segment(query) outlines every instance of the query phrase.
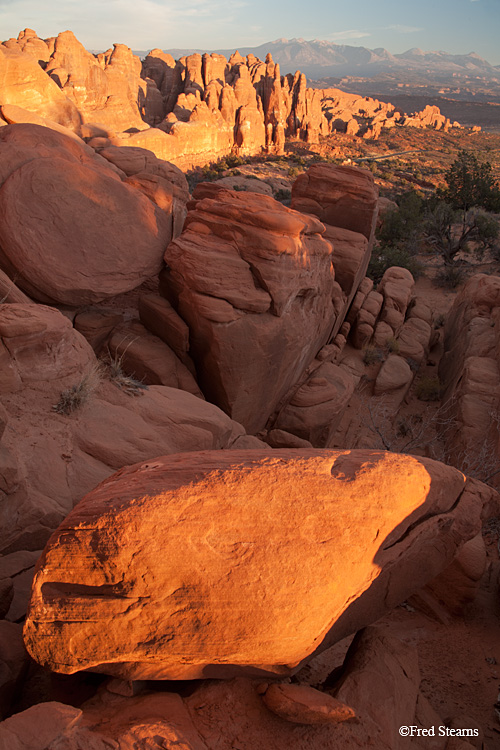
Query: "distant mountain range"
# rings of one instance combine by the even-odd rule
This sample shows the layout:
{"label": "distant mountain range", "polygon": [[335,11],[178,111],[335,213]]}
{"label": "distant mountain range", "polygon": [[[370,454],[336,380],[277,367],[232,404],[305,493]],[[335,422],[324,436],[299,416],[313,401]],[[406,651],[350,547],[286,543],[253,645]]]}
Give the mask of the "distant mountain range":
{"label": "distant mountain range", "polygon": [[[244,56],[251,53],[263,60],[267,53],[271,53],[274,61],[279,63],[282,74],[293,73],[299,68],[309,78],[341,77],[350,76],[372,77],[385,72],[392,73],[405,71],[416,74],[422,72],[426,74],[479,76],[500,82],[500,66],[494,66],[473,52],[463,55],[455,55],[440,51],[425,52],[415,47],[401,54],[392,54],[384,48],[371,49],[361,46],[341,45],[322,40],[307,41],[301,38],[288,40],[283,38],[254,47],[240,47],[238,51]],[[197,52],[202,54],[208,50],[192,49],[166,49],[175,58]],[[232,49],[210,50],[228,57],[236,50]],[[139,51],[135,53],[144,56],[147,52]]]}
{"label": "distant mountain range", "polygon": [[[298,39],[279,39],[254,47],[241,47],[237,50],[244,56],[252,54],[262,60],[271,52],[274,61],[279,63],[282,75],[299,70],[307,76],[309,86],[319,88],[337,87],[345,91],[371,97],[389,97],[390,102],[397,103],[396,97],[423,97],[441,107],[440,99],[475,103],[482,105],[491,104],[495,109],[478,123],[486,125],[492,120],[500,128],[500,65],[494,66],[475,53],[456,55],[441,51],[425,52],[418,48],[413,48],[401,54],[392,54],[384,48],[371,49],[361,46],[341,45],[322,40],[309,41]],[[187,49],[166,49],[175,59],[194,53],[216,52],[230,58],[235,48],[215,50]],[[137,56],[144,57],[148,51],[136,51]]]}

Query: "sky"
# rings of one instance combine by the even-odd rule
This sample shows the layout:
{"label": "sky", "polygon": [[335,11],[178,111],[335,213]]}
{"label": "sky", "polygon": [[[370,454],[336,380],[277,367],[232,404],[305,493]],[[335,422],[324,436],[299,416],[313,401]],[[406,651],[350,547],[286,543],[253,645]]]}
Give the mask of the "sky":
{"label": "sky", "polygon": [[222,49],[255,46],[280,38],[324,39],[334,43],[373,48],[384,47],[394,55],[417,46],[425,51],[441,50],[456,54],[475,52],[493,64],[500,65],[500,0],[350,0],[287,0],[140,0],[0,0],[0,39],[4,40],[17,35],[22,28],[33,28],[42,39],[71,29],[88,50],[106,50],[118,41],[136,50],[183,48]]}

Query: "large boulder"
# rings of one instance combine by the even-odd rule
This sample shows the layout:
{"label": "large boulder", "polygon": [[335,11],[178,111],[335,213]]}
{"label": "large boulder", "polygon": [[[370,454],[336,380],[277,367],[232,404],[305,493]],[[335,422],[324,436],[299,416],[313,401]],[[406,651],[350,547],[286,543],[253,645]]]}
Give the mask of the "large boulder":
{"label": "large boulder", "polygon": [[323,226],[319,221],[290,210],[266,195],[238,193],[202,183],[194,192],[196,202],[191,206],[182,235],[168,246],[165,257],[169,270],[163,290],[171,299],[191,329],[190,353],[196,364],[201,387],[206,396],[252,432],[262,429],[270,415],[292,386],[297,382],[320,348],[327,342],[338,317],[335,301],[340,289],[334,280],[331,245],[322,238]]}
{"label": "large boulder", "polygon": [[[166,215],[140,192],[119,180],[108,164],[98,156],[91,157],[86,150],[66,136],[36,125],[12,125],[0,129],[0,152],[15,162],[0,188],[0,265],[26,293],[42,302],[78,305],[99,301],[134,288],[160,270],[164,248],[172,238],[171,223]],[[33,148],[31,136],[46,143],[37,154]]]}
{"label": "large boulder", "polygon": [[367,170],[349,166],[335,166],[327,164],[315,164],[296,179],[292,189],[292,207],[297,210],[316,215],[323,223],[360,233],[372,242],[378,214],[378,190],[374,182],[373,175]]}
{"label": "large boulder", "polygon": [[38,564],[24,638],[30,654],[45,667],[68,674],[86,668],[130,679],[166,679],[227,678],[239,674],[290,675],[312,656],[388,612],[444,569],[464,542],[477,534],[484,503],[497,493],[439,462],[405,455],[365,451],[307,450],[200,452],[161,457],[132,466],[105,481],[83,499],[55,532]]}

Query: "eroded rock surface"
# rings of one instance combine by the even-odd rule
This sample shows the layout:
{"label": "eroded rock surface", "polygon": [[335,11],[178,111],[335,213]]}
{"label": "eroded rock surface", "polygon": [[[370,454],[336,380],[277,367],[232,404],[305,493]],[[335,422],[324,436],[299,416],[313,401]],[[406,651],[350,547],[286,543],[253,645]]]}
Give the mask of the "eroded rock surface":
{"label": "eroded rock surface", "polygon": [[[96,371],[97,362],[91,347],[82,335],[72,328],[70,321],[56,309],[34,304],[2,304],[0,308],[0,355],[1,363],[0,392],[3,408],[0,412],[0,498],[0,550],[2,554],[24,549],[39,550],[55,528],[78,500],[104,478],[123,466],[147,459],[160,452],[230,447],[245,430],[213,405],[177,388],[154,386],[130,396],[107,371]],[[73,391],[66,414],[55,410],[61,403],[62,393]],[[189,375],[187,385],[195,383]]]}
{"label": "eroded rock surface", "polygon": [[170,295],[183,319],[188,323],[191,332],[190,353],[196,363],[200,384],[205,395],[252,432],[262,429],[279,401],[302,374],[317,352],[329,338],[337,317],[333,298],[340,290],[334,279],[331,245],[322,238],[323,226],[318,220],[291,210],[267,196],[229,191],[204,183],[194,191],[196,201],[191,207],[182,235],[167,247],[165,258],[169,268],[164,293]]}
{"label": "eroded rock surface", "polygon": [[48,668],[69,673],[85,668],[131,679],[191,679],[203,677],[227,678],[239,674],[291,674],[309,657],[383,615],[443,570],[463,543],[477,534],[483,506],[493,491],[450,468],[431,460],[380,452],[358,451],[276,450],[271,453],[255,451],[206,452],[163,456],[120,471],[86,496],[53,535],[38,565],[24,637],[31,656]]}
{"label": "eroded rock surface", "polygon": [[440,363],[439,372],[443,388],[443,402],[447,417],[456,421],[456,429],[445,433],[446,446],[450,458],[461,463],[464,469],[483,476],[490,476],[496,482],[495,473],[498,467],[499,446],[498,441],[498,426],[500,418],[500,392],[499,377],[500,353],[498,344],[500,319],[500,278],[479,274],[472,277],[458,294],[448,314],[445,326],[444,355]]}

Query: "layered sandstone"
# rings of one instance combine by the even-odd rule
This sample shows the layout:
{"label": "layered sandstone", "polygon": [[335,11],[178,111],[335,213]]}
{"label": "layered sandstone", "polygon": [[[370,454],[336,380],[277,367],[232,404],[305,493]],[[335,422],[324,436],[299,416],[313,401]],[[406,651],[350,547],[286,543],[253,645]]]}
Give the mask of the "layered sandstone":
{"label": "layered sandstone", "polygon": [[452,430],[443,426],[444,437],[449,457],[471,473],[496,480],[499,454],[498,431],[500,404],[499,370],[500,364],[499,330],[500,320],[500,278],[478,274],[471,278],[458,294],[448,314],[445,326],[444,354],[438,371],[443,388],[443,404],[448,418],[456,427]]}
{"label": "layered sandstone", "polygon": [[329,338],[337,317],[334,301],[340,290],[334,279],[331,245],[322,238],[323,226],[318,220],[291,210],[267,196],[230,191],[203,183],[194,192],[195,200],[188,215],[182,235],[169,245],[165,254],[168,271],[164,278],[164,294],[169,295],[191,330],[190,353],[196,364],[201,387],[206,396],[252,432],[262,429],[278,403],[298,380],[317,352]]}

